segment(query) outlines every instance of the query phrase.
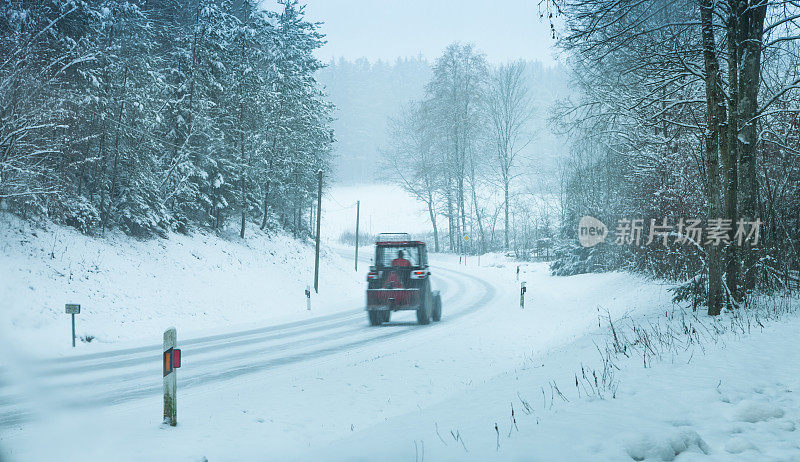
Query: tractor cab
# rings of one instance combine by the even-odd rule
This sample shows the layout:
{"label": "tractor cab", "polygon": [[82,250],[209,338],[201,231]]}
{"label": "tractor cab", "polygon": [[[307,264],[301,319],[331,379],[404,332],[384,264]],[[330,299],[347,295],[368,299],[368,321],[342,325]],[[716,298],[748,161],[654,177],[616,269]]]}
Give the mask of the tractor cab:
{"label": "tractor cab", "polygon": [[367,307],[370,323],[376,325],[389,320],[391,311],[408,310],[416,310],[419,322],[426,325],[432,317],[437,322],[441,311],[435,308],[440,305],[439,293],[431,290],[430,274],[426,246],[423,241],[412,240],[407,233],[381,233],[375,245],[375,258],[367,277]]}

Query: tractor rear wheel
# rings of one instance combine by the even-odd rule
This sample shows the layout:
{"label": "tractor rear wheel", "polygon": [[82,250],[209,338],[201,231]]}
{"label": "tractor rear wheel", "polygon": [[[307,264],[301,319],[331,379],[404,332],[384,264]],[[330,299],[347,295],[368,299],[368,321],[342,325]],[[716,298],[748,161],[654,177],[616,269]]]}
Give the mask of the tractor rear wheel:
{"label": "tractor rear wheel", "polygon": [[434,305],[432,315],[432,319],[435,323],[441,320],[442,311],[442,307],[441,296],[437,293],[434,298]]}
{"label": "tractor rear wheel", "polygon": [[372,326],[376,326],[380,325],[383,321],[383,315],[380,311],[370,310],[368,313],[369,324]]}
{"label": "tractor rear wheel", "polygon": [[433,302],[428,281],[427,280],[422,292],[423,294],[423,299],[420,306],[417,310],[416,313],[418,324],[422,325],[426,325],[430,323],[431,317],[432,306]]}
{"label": "tractor rear wheel", "polygon": [[418,324],[422,325],[426,325],[430,323],[430,312],[426,306],[418,308],[416,312]]}

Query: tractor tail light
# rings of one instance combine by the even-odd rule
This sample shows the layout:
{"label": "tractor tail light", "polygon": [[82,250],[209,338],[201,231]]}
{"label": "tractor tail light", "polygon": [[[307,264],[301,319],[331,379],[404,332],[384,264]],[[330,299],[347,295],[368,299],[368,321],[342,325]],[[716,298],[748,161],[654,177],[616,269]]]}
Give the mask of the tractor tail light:
{"label": "tractor tail light", "polygon": [[378,273],[376,272],[369,272],[367,276],[368,281],[369,280],[373,280],[378,279]]}
{"label": "tractor tail light", "polygon": [[429,273],[426,271],[422,270],[418,270],[416,271],[412,271],[411,274],[411,279],[422,279],[426,277]]}

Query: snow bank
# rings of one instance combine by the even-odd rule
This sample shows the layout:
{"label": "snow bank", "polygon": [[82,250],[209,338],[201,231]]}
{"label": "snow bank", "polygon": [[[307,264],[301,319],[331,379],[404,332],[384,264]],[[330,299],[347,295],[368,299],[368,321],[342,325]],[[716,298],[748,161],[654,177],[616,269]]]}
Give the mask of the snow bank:
{"label": "snow bank", "polygon": [[[103,238],[86,237],[72,229],[48,223],[34,226],[8,214],[0,214],[0,326],[0,338],[22,350],[48,355],[70,353],[70,317],[64,313],[64,303],[81,303],[81,312],[77,317],[77,335],[83,339],[75,350],[86,352],[117,346],[129,340],[133,343],[157,343],[165,328],[175,324],[182,338],[196,334],[239,329],[268,321],[292,320],[360,306],[363,281],[335,252],[324,251],[321,259],[320,294],[312,297],[312,312],[306,312],[305,286],[313,283],[314,259],[313,243],[296,241],[284,233],[268,235],[252,227],[243,241],[235,234],[219,236],[199,231],[191,236],[172,234],[169,238],[139,241],[112,230]],[[325,295],[336,294],[335,300]]]}
{"label": "snow bank", "polygon": [[[409,412],[340,440],[311,455],[333,460],[612,460],[619,461],[742,460],[800,460],[800,438],[796,432],[800,417],[800,375],[800,354],[797,349],[800,326],[796,298],[773,299],[774,307],[740,316],[725,315],[715,319],[685,313],[663,302],[648,309],[639,306],[620,317],[622,307],[646,300],[658,284],[590,275],[550,278],[542,294],[536,265],[521,265],[521,278],[536,281],[530,293],[533,309],[556,302],[567,311],[584,296],[610,307],[610,319],[601,311],[601,322],[614,321],[618,343],[607,326],[535,356],[511,371],[429,407]],[[483,259],[488,267],[514,269],[515,264],[497,256]],[[608,356],[604,345],[627,345],[623,353]],[[601,296],[604,286],[619,306],[609,306]],[[546,322],[551,330],[560,323]]]}

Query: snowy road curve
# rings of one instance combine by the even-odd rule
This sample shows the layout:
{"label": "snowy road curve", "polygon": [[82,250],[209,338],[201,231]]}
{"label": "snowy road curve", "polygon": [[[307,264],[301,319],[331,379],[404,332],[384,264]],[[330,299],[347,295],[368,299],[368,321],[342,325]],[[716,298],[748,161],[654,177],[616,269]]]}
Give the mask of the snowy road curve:
{"label": "snowy road curve", "polygon": [[[219,384],[266,371],[285,371],[291,375],[291,367],[308,363],[318,366],[342,355],[353,356],[365,351],[402,351],[405,345],[433,341],[445,326],[451,326],[487,304],[495,297],[495,288],[489,283],[465,272],[436,267],[434,271],[434,285],[442,292],[444,311],[443,322],[424,326],[417,325],[411,312],[395,316],[392,322],[379,327],[368,327],[364,310],[359,308],[311,319],[223,334],[178,340],[183,352],[183,366],[178,372],[179,394],[200,386]],[[149,345],[140,347],[46,360],[40,360],[26,366],[24,371],[17,371],[25,380],[12,383],[7,379],[7,372],[0,371],[0,428],[16,427],[36,418],[41,408],[66,410],[105,407],[161,395],[161,345]]]}

